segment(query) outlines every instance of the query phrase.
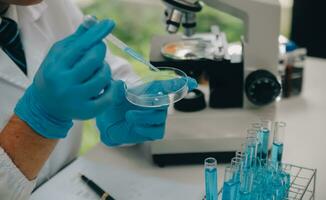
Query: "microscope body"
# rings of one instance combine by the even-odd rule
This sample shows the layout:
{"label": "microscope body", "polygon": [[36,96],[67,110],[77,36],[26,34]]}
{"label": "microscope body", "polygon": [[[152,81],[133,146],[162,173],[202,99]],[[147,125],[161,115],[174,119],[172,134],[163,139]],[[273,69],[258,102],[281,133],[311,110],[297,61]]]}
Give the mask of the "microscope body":
{"label": "microscope body", "polygon": [[[149,143],[150,152],[155,163],[162,166],[172,164],[201,163],[206,156],[213,156],[221,162],[229,162],[237,149],[245,139],[247,125],[262,118],[274,119],[277,106],[275,102],[281,91],[280,80],[278,76],[279,46],[278,38],[280,33],[280,3],[276,0],[202,0],[205,4],[218,10],[224,11],[243,20],[245,28],[245,32],[242,41],[242,58],[240,62],[233,62],[230,55],[218,60],[172,60],[163,58],[160,52],[161,46],[168,42],[182,40],[181,36],[172,35],[163,37],[154,37],[151,49],[151,63],[157,66],[167,66],[179,68],[195,78],[204,70],[209,76],[209,86],[199,86],[209,101],[209,107],[199,112],[181,112],[171,108],[167,124],[165,140]],[[180,25],[184,26],[186,36],[192,36],[195,32],[196,20],[196,13],[200,11],[202,4],[197,0],[162,0],[167,6],[166,16],[167,32],[176,33]]]}
{"label": "microscope body", "polygon": [[[279,44],[278,40],[280,32],[280,4],[278,0],[203,0],[207,5],[218,10],[224,11],[243,20],[245,32],[241,42],[243,47],[243,74],[239,71],[234,75],[243,75],[242,82],[237,88],[243,87],[242,103],[244,108],[251,107],[260,107],[272,103],[280,93],[281,88],[279,82],[278,73],[279,51]],[[184,27],[184,35],[191,36],[195,33],[196,21],[196,13],[200,12],[202,6],[198,0],[162,0],[167,6],[166,17],[167,31],[170,33],[176,33],[181,25]],[[215,77],[216,83],[211,80],[210,84],[212,92],[212,98],[215,99],[215,90],[224,90],[223,85],[232,85],[232,81],[225,80],[226,84],[219,84],[223,78]],[[209,68],[209,74],[220,74],[213,68]],[[239,77],[234,77],[235,82],[239,81]],[[228,70],[223,70],[226,76],[228,75]],[[219,65],[226,65],[222,61]],[[191,20],[188,17],[192,15]],[[213,106],[214,107],[222,107],[220,106]],[[236,93],[238,90],[234,90]],[[213,101],[211,104],[215,104]]]}
{"label": "microscope body", "polygon": [[[265,104],[272,103],[280,93],[280,85],[278,85],[279,79],[278,71],[279,53],[279,44],[278,40],[280,33],[280,4],[278,0],[204,0],[205,3],[210,6],[226,12],[235,16],[243,20],[245,29],[245,33],[242,41],[243,47],[244,78],[245,84],[244,107],[261,106]],[[269,80],[271,84],[266,86],[263,90],[270,90],[270,94],[273,100],[265,100],[268,102],[255,102],[255,98],[259,98],[259,96],[265,95],[261,93],[253,94],[260,91],[250,90],[251,88],[256,87],[259,80]],[[257,80],[247,80],[251,78],[256,79]],[[260,74],[262,69],[264,74]]]}

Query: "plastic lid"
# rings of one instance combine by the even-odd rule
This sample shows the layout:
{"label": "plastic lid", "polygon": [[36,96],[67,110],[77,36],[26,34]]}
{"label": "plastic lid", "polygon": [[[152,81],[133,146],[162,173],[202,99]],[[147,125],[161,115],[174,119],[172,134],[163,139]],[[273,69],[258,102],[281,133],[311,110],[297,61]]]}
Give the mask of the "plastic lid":
{"label": "plastic lid", "polygon": [[292,41],[290,41],[286,43],[286,52],[291,52],[297,49],[297,45]]}

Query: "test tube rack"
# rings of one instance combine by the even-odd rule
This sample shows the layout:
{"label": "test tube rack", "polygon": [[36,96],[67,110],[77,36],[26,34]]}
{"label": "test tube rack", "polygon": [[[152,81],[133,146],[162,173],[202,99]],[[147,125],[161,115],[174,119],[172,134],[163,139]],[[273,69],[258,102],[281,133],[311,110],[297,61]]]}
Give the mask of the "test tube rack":
{"label": "test tube rack", "polygon": [[290,166],[289,172],[291,176],[291,184],[290,186],[288,198],[284,199],[287,200],[316,200],[315,192],[316,188],[316,182],[317,170],[304,167],[300,167],[295,165],[289,165],[289,168]]}
{"label": "test tube rack", "polygon": [[[262,119],[262,124],[256,123],[252,124],[253,129],[248,129],[248,136],[244,149],[242,146],[239,156],[238,151],[234,161],[232,158],[231,166],[237,166],[237,162],[242,163],[234,170],[238,170],[241,166],[240,173],[231,172],[227,176],[227,181],[223,184],[227,187],[223,195],[223,187],[218,193],[218,200],[236,200],[241,199],[260,200],[271,199],[270,197],[274,196],[273,199],[282,200],[316,200],[316,187],[317,169],[308,168],[282,162],[283,148],[282,134],[284,137],[284,129],[286,125],[284,122],[273,122],[268,120],[264,121]],[[266,138],[271,136],[268,133],[273,129],[273,146],[270,158],[270,160],[268,154],[263,154],[264,150],[268,152],[268,142],[265,142]],[[250,167],[254,169],[262,169],[264,170],[259,172],[252,171],[248,173],[247,169],[252,170]],[[256,156],[259,155],[266,160],[262,162]],[[258,151],[258,139],[260,139],[261,148]],[[241,179],[241,168],[243,174]],[[276,144],[281,144],[282,148]],[[245,186],[249,184],[249,189]],[[262,164],[257,166],[257,163]],[[240,162],[236,159],[239,158]]]}
{"label": "test tube rack", "polygon": [[[302,167],[290,164],[287,164],[288,168],[289,166],[288,173],[290,174],[291,178],[291,183],[288,195],[289,196],[283,200],[316,200],[315,192],[316,188],[316,181],[317,171],[318,170],[304,167]],[[222,196],[223,188],[219,191],[219,200],[222,200]]]}

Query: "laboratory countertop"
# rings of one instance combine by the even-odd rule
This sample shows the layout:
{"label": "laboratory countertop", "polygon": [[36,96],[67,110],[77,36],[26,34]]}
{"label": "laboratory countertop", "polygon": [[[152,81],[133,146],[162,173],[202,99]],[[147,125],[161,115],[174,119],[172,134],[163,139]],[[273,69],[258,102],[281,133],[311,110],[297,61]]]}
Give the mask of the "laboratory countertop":
{"label": "laboratory countertop", "polygon": [[[317,182],[316,199],[321,200],[326,198],[326,192],[323,188],[326,184],[326,162],[325,155],[326,133],[325,129],[326,121],[326,60],[313,58],[308,58],[305,70],[304,90],[302,95],[283,100],[278,103],[277,119],[281,119],[287,123],[287,128],[285,140],[284,162],[317,169]],[[156,166],[145,156],[140,146],[135,146],[111,149],[99,144],[86,154],[82,158],[100,165],[105,165],[134,172],[140,175],[154,177],[164,180],[168,179],[178,183],[192,185],[204,188],[203,166],[199,165],[179,166],[171,166],[160,168]],[[219,182],[222,182],[224,173],[219,173]],[[225,165],[220,165],[219,168],[221,172]]]}
{"label": "laboratory countertop", "polygon": [[[304,88],[303,92],[300,96],[282,100],[278,105],[277,119],[281,119],[287,123],[287,128],[285,140],[284,159],[285,162],[311,168],[317,169],[317,186],[316,195],[317,199],[326,199],[326,191],[322,189],[326,184],[326,160],[325,156],[326,144],[326,59],[308,58],[305,70]],[[185,166],[158,168],[151,163],[144,155],[138,146],[118,149],[109,149],[99,145],[84,156],[96,162],[107,162],[108,165],[114,165],[127,167],[138,172],[159,177],[172,179],[178,182],[190,183],[203,186],[203,166]],[[220,173],[220,182],[222,178],[222,173]]]}

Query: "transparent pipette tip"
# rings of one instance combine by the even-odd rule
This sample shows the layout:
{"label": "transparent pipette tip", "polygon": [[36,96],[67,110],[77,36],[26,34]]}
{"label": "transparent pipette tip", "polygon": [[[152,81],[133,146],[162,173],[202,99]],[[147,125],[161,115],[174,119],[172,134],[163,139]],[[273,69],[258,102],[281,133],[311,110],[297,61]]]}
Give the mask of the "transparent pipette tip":
{"label": "transparent pipette tip", "polygon": [[[154,71],[159,71],[159,69],[154,66],[149,62],[141,55],[115,36],[113,34],[109,34],[106,38],[106,40],[110,42],[120,49],[133,58],[142,63]],[[84,17],[83,26],[87,29],[98,23],[98,21],[96,17],[91,15],[87,15]]]}

